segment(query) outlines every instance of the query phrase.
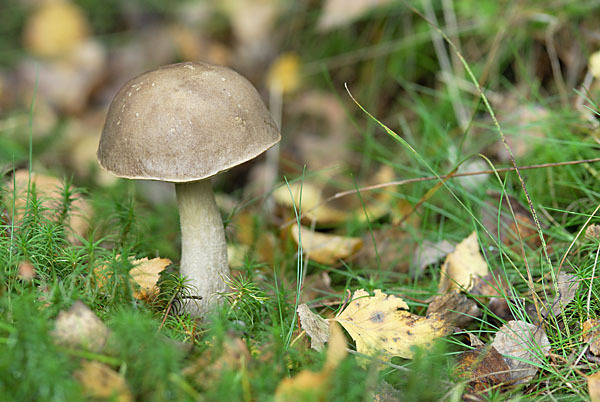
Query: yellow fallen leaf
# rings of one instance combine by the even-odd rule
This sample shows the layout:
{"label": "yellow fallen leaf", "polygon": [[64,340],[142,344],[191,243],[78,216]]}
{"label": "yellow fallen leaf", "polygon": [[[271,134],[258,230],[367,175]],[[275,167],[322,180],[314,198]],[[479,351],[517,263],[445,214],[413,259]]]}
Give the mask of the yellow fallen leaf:
{"label": "yellow fallen leaf", "polygon": [[588,66],[589,70],[593,77],[597,79],[600,78],[600,51],[595,51],[589,58]]}
{"label": "yellow fallen leaf", "polygon": [[430,347],[435,339],[450,333],[452,329],[446,322],[435,314],[425,317],[418,316],[402,310],[408,309],[408,305],[399,297],[385,294],[379,290],[375,290],[374,296],[370,296],[363,288],[354,292],[351,303],[334,319],[342,325],[355,341],[357,351],[365,355],[376,356],[385,361],[389,360],[394,356],[411,359],[414,354],[412,347]]}
{"label": "yellow fallen leaf", "polygon": [[329,389],[329,383],[334,370],[347,355],[346,340],[342,331],[334,321],[330,326],[330,330],[326,361],[323,368],[320,372],[315,372],[304,370],[294,377],[283,379],[278,386],[275,395],[275,402],[288,402],[312,400],[318,401],[325,400],[326,393]]}
{"label": "yellow fallen leaf", "polygon": [[290,208],[296,207],[297,208],[301,207],[302,210],[308,220],[315,221],[321,224],[336,223],[344,222],[349,216],[347,212],[332,208],[326,204],[320,205],[323,200],[321,188],[309,182],[305,181],[304,183],[292,183],[288,186],[282,186],[276,189],[273,193],[274,200],[280,205]]}
{"label": "yellow fallen leaf", "polygon": [[273,62],[267,74],[267,84],[270,90],[275,90],[287,93],[295,91],[300,85],[300,57],[295,53],[288,52],[281,55]]}
{"label": "yellow fallen leaf", "polygon": [[441,270],[441,277],[439,287],[440,293],[448,292],[454,290],[462,290],[469,291],[474,285],[476,276],[485,277],[489,272],[487,263],[480,252],[476,232],[474,232],[456,246],[455,250],[447,256]]}
{"label": "yellow fallen leaf", "polygon": [[35,55],[45,57],[54,57],[59,56],[70,50],[87,38],[90,30],[88,22],[82,11],[77,5],[73,4],[65,0],[60,1],[46,1],[32,14],[26,22],[23,37],[25,48]]}
{"label": "yellow fallen leaf", "polygon": [[588,386],[588,390],[591,402],[600,402],[600,371],[599,371],[587,377]]}
{"label": "yellow fallen leaf", "polygon": [[338,263],[340,259],[348,258],[358,251],[362,247],[363,243],[362,238],[346,237],[330,234],[316,232],[304,227],[299,231],[297,226],[292,226],[291,231],[292,236],[297,245],[301,240],[302,244],[303,252],[311,259],[319,263],[327,265],[333,265]]}
{"label": "yellow fallen leaf", "polygon": [[132,395],[126,383],[124,378],[105,364],[93,361],[82,361],[81,368],[74,372],[75,379],[81,384],[84,394],[95,399],[109,399],[113,401],[124,402],[128,402],[133,400]]}
{"label": "yellow fallen leaf", "polygon": [[157,294],[159,290],[156,285],[160,277],[160,273],[169,265],[173,262],[169,259],[165,258],[156,258],[149,260],[148,257],[132,261],[133,266],[135,267],[130,270],[130,274],[133,281],[139,285],[140,289],[134,291],[134,297],[138,299],[146,299],[151,298]]}

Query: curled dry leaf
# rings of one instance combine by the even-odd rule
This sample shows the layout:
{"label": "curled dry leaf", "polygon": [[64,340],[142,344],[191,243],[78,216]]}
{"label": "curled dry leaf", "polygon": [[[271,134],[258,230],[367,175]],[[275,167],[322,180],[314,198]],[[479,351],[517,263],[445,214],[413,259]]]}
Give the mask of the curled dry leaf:
{"label": "curled dry leaf", "polygon": [[320,372],[315,372],[304,370],[292,378],[286,378],[281,381],[278,386],[275,395],[275,401],[279,402],[315,400],[315,401],[324,400],[329,388],[328,386],[333,372],[341,362],[347,355],[346,339],[342,331],[334,321],[330,327],[329,338],[326,361],[323,368]]}
{"label": "curled dry leaf", "polygon": [[165,258],[154,258],[150,260],[146,258],[136,260],[132,261],[133,268],[130,270],[130,274],[133,281],[139,286],[139,290],[134,290],[134,297],[138,299],[145,300],[150,299],[157,295],[159,290],[157,284],[160,277],[160,273],[169,265],[173,262],[169,259]]}
{"label": "curled dry leaf", "polygon": [[319,263],[327,265],[334,265],[338,263],[340,259],[344,259],[350,257],[362,247],[363,243],[362,238],[346,237],[316,232],[304,227],[299,231],[297,226],[292,226],[291,231],[292,237],[297,244],[302,243],[303,252],[311,259]]}
{"label": "curled dry leaf", "polygon": [[502,384],[506,384],[511,382],[510,369],[501,354],[491,345],[480,345],[473,349],[462,353],[458,355],[455,372],[460,379],[467,380],[469,386],[473,392],[479,393],[483,393]]}
{"label": "curled dry leaf", "polygon": [[361,289],[354,292],[351,303],[334,319],[342,325],[355,341],[357,350],[360,353],[372,356],[377,356],[381,359],[387,361],[396,356],[409,359],[413,357],[413,347],[430,347],[435,339],[450,334],[454,330],[446,321],[435,314],[425,317],[418,316],[402,310],[408,309],[408,305],[400,298],[392,295],[388,295],[375,289],[374,296],[370,296],[365,290]]}
{"label": "curled dry leaf", "polygon": [[497,333],[492,344],[498,352],[502,354],[507,364],[510,368],[511,381],[515,384],[527,383],[538,371],[537,365],[543,364],[543,358],[549,354],[551,348],[549,341],[543,327],[516,320],[510,321],[503,325]]}
{"label": "curled dry leaf", "polygon": [[442,267],[439,288],[440,293],[448,292],[454,289],[469,291],[474,285],[476,277],[485,277],[489,272],[487,264],[480,252],[476,232],[474,232],[456,246],[455,250],[447,256],[445,261]]}
{"label": "curled dry leaf", "polygon": [[51,334],[56,343],[75,348],[82,348],[97,352],[101,351],[104,347],[110,335],[110,331],[106,325],[96,316],[92,310],[80,301],[76,301],[69,310],[60,312],[57,317],[55,323],[55,327]]}
{"label": "curled dry leaf", "polygon": [[84,394],[91,398],[98,399],[108,399],[112,401],[125,402],[133,401],[133,397],[124,378],[105,364],[94,361],[83,361],[80,368],[73,373],[75,379],[81,384]]}
{"label": "curled dry leaf", "polygon": [[322,350],[329,337],[329,323],[319,315],[313,313],[306,304],[299,304],[297,311],[302,329],[307,333],[311,340],[311,348],[320,351]]}
{"label": "curled dry leaf", "polygon": [[596,356],[600,356],[600,320],[596,319],[587,319],[582,325],[582,337],[584,342],[589,344],[589,350],[592,354]]}
{"label": "curled dry leaf", "polygon": [[[56,220],[60,218],[61,204],[63,183],[58,179],[53,177],[35,173],[32,173],[31,180],[31,185],[35,187],[38,198],[44,200],[44,205],[48,208],[44,213],[49,219]],[[92,213],[91,205],[87,201],[81,194],[75,194],[69,212],[65,220],[66,226],[71,231],[67,235],[68,240],[73,243],[78,243],[78,236],[84,236],[88,229],[89,225],[89,219]],[[26,170],[17,170],[14,175],[14,183],[16,184],[15,217],[16,226],[22,220],[26,206],[27,194],[27,188],[29,180],[29,172]],[[12,197],[7,200],[6,205],[12,206],[13,180],[9,180],[8,186],[7,197]]]}

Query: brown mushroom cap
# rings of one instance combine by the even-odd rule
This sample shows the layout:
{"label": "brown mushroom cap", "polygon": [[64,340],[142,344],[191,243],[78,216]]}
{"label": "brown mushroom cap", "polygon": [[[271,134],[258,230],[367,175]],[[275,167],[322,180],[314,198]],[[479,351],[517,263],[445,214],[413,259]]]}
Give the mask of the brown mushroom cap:
{"label": "brown mushroom cap", "polygon": [[110,106],[97,153],[100,165],[108,171],[120,177],[132,179],[148,179],[175,182],[189,182],[204,179],[254,158],[280,141],[280,134],[255,88],[242,76],[226,67],[194,62],[187,62],[165,66],[143,74],[129,81],[118,93]]}

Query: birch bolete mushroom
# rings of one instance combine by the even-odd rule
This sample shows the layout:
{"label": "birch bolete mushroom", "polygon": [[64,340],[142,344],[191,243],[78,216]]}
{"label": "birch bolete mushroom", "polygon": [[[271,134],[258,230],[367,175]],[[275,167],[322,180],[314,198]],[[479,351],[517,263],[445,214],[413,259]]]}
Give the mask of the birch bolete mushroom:
{"label": "birch bolete mushroom", "polygon": [[109,172],[122,178],[166,181],[175,183],[182,235],[181,274],[191,281],[201,299],[186,302],[185,310],[196,316],[204,316],[218,301],[218,293],[226,290],[225,279],[229,273],[224,228],[212,189],[211,177],[258,156],[280,140],[280,133],[256,90],[244,77],[226,67],[194,62],[187,62],[162,67],[133,78],[118,92],[110,106],[97,153],[100,165]]}

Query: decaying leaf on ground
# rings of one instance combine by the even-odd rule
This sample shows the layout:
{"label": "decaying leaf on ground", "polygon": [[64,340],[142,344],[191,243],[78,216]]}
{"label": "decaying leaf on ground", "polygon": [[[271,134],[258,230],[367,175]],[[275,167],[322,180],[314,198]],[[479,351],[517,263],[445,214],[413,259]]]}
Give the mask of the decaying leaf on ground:
{"label": "decaying leaf on ground", "polygon": [[342,360],[346,357],[347,353],[346,339],[340,327],[334,321],[330,328],[326,359],[323,369],[319,372],[315,372],[304,370],[292,378],[286,378],[281,381],[278,386],[275,395],[275,401],[280,402],[287,402],[311,400],[319,401],[324,399],[329,389],[329,385],[333,371],[338,367]]}
{"label": "decaying leaf on ground", "polygon": [[550,351],[550,344],[545,331],[542,326],[538,326],[522,321],[515,320],[508,322],[500,328],[495,337],[492,345],[503,357],[510,369],[511,381],[515,384],[520,384],[528,382],[538,371],[538,366],[543,364],[543,361]]}
{"label": "decaying leaf on ground", "polygon": [[390,3],[390,0],[327,0],[324,4],[321,16],[318,23],[319,29],[326,31],[352,22],[359,17],[375,7]]}
{"label": "decaying leaf on ground", "polygon": [[455,250],[455,245],[446,240],[435,242],[436,243],[426,240],[417,245],[417,246],[413,253],[411,264],[412,272],[417,273],[421,272],[424,268],[437,262]]}
{"label": "decaying leaf on ground", "polygon": [[324,319],[320,316],[312,312],[306,304],[299,304],[297,311],[302,329],[307,333],[311,340],[311,348],[320,351],[323,349],[325,343],[328,342],[329,334],[330,330],[329,329],[330,325],[327,320]]}
{"label": "decaying leaf on ground", "polygon": [[339,263],[339,260],[348,258],[358,251],[362,247],[363,243],[361,238],[347,237],[312,231],[309,228],[301,227],[300,232],[297,225],[291,227],[292,237],[297,244],[302,243],[302,249],[308,258],[322,264],[329,265],[335,265]]}
{"label": "decaying leaf on ground", "polygon": [[600,356],[600,320],[596,319],[587,319],[582,325],[582,337],[583,342],[589,344],[589,350],[592,354],[596,356]]}
{"label": "decaying leaf on ground", "polygon": [[580,283],[579,279],[576,275],[560,272],[557,279],[558,294],[556,294],[554,300],[549,304],[543,308],[544,316],[548,315],[550,310],[554,317],[559,317],[564,308],[574,299],[578,290]]}
{"label": "decaying leaf on ground", "polygon": [[441,295],[438,295],[433,298],[428,306],[426,315],[428,316],[436,314],[450,325],[463,328],[481,314],[476,301],[457,291],[452,291]]}
{"label": "decaying leaf on ground", "polygon": [[383,293],[381,290],[375,290],[374,296],[370,296],[365,290],[361,289],[354,292],[351,303],[334,319],[342,325],[355,341],[357,352],[371,356],[375,356],[387,362],[394,356],[410,359],[414,354],[413,346],[427,348],[433,345],[434,340],[453,332],[453,328],[446,321],[436,314],[425,317],[415,315],[407,311],[408,306],[401,298]]}
{"label": "decaying leaf on ground", "polygon": [[94,361],[83,361],[80,368],[73,373],[75,379],[81,384],[84,394],[91,398],[96,399],[108,400],[122,402],[126,402],[133,401],[134,399],[123,376],[120,375],[108,366],[102,363]]}
{"label": "decaying leaf on ground", "polygon": [[55,321],[55,327],[51,333],[56,343],[73,348],[82,348],[96,352],[101,351],[105,346],[110,335],[110,331],[106,325],[98,318],[90,308],[80,301],[76,301],[70,309],[59,313]]}
{"label": "decaying leaf on ground", "polygon": [[447,256],[441,270],[441,276],[439,286],[439,292],[442,293],[450,291],[454,289],[468,291],[474,286],[476,277],[485,277],[489,272],[487,263],[480,252],[479,245],[476,232],[474,232],[457,245],[455,250]]}
{"label": "decaying leaf on ground", "polygon": [[478,345],[474,349],[463,352],[458,355],[455,371],[458,378],[468,381],[468,385],[471,392],[480,393],[484,393],[503,384],[510,384],[511,380],[510,369],[501,354],[491,345]]}

